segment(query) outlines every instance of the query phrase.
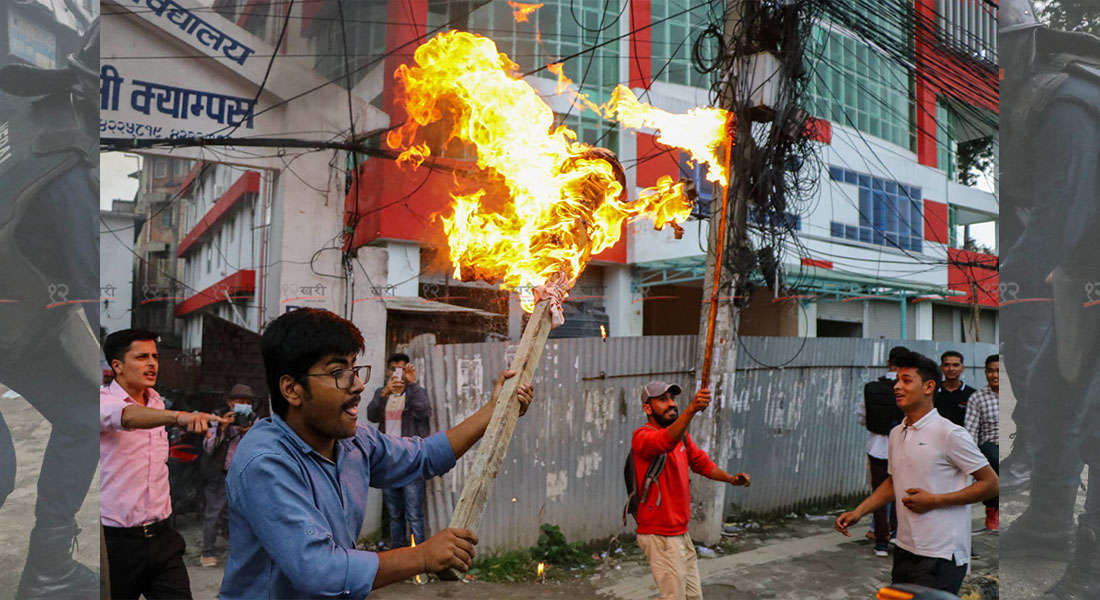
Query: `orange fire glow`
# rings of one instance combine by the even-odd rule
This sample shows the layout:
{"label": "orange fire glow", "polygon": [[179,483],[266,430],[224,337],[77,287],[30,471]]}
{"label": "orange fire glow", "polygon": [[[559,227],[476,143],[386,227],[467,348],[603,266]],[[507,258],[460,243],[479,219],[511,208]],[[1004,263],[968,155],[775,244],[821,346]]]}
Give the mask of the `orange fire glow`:
{"label": "orange fire glow", "polygon": [[593,256],[618,242],[624,220],[642,215],[654,220],[656,227],[687,220],[692,207],[681,184],[666,176],[654,187],[642,191],[634,202],[626,200],[625,176],[612,153],[577,142],[575,133],[562,125],[554,129],[554,114],[519,72],[518,67],[487,38],[453,30],[439,35],[415,50],[415,65],[399,67],[395,75],[403,85],[403,98],[408,117],[405,124],[387,134],[387,145],[402,150],[400,162],[415,168],[430,152],[424,141],[432,135],[427,126],[441,121],[449,127],[444,144],[434,143],[434,148],[445,148],[455,138],[476,149],[477,165],[487,180],[506,189],[509,201],[501,202],[483,189],[464,195],[452,194],[453,214],[442,217],[455,277],[464,280],[483,279],[513,290],[542,284],[553,277],[563,280],[568,290]]}
{"label": "orange fire glow", "polygon": [[542,577],[544,573],[545,564],[542,562],[540,562],[537,567],[537,576]]}
{"label": "orange fire glow", "polygon": [[528,22],[528,16],[545,5],[543,3],[533,4],[520,3],[509,0],[508,5],[514,9],[514,17],[517,23],[524,22]]}
{"label": "orange fire glow", "polygon": [[[420,574],[416,574],[414,578],[415,583],[420,585],[423,581]],[[411,547],[415,548],[416,546],[415,535],[411,535]]]}

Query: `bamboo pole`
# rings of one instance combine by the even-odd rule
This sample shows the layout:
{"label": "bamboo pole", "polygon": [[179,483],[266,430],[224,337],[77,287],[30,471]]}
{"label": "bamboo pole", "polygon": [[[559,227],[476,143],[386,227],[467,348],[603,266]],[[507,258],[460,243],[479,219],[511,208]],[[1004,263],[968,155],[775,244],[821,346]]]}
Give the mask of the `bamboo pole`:
{"label": "bamboo pole", "polygon": [[[494,396],[495,406],[490,422],[478,448],[475,459],[448,527],[468,529],[476,533],[494,482],[510,443],[519,415],[519,404],[516,398],[517,387],[531,382],[545,346],[547,338],[552,326],[550,301],[544,300],[537,303],[523,333],[515,355],[509,368],[517,374],[505,381],[498,395]],[[437,574],[443,580],[454,581],[463,578],[455,569],[447,569]]]}
{"label": "bamboo pole", "polygon": [[709,303],[709,311],[700,388],[708,388],[712,363],[712,354],[721,278],[723,268],[722,264],[726,230],[729,183],[733,175],[730,168],[732,156],[733,131],[730,131],[730,123],[727,121],[727,133],[725,145],[726,153],[726,171],[727,175],[726,184],[722,186],[720,214],[717,234],[713,278]]}

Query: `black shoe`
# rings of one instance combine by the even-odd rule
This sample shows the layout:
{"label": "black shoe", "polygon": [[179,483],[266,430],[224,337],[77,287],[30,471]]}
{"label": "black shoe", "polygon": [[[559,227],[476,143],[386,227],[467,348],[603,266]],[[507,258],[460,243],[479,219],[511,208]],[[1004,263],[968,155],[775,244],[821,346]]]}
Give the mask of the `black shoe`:
{"label": "black shoe", "polygon": [[1072,488],[1058,488],[1042,487],[1033,490],[1030,504],[1023,514],[1000,532],[999,558],[1041,558],[1064,561],[1069,560],[1072,553],[1073,521],[1073,510],[1078,490],[1076,486]]}
{"label": "black shoe", "polygon": [[1026,437],[1016,434],[1011,435],[1014,441],[1010,454],[999,465],[999,483],[1000,493],[1006,494],[1026,490],[1030,484],[1033,459],[1029,446],[1026,441]]}
{"label": "black shoe", "polygon": [[1082,525],[1078,527],[1076,538],[1076,548],[1072,559],[1063,577],[1043,596],[1041,600],[1091,600],[1100,597],[1100,544],[1097,532],[1089,527]]}
{"label": "black shoe", "polygon": [[19,599],[52,598],[94,598],[100,595],[100,578],[96,572],[84,565],[73,560],[72,554],[75,548],[79,528],[73,523],[56,527],[46,527],[36,526],[31,533],[28,556],[15,597]]}

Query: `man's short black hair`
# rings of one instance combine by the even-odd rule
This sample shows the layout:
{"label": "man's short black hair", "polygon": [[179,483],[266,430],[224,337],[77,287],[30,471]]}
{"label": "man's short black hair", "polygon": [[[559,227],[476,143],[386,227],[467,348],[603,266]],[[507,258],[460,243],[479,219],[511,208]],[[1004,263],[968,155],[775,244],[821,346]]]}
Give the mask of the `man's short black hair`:
{"label": "man's short black hair", "polygon": [[103,348],[104,356],[109,366],[113,366],[113,361],[118,360],[122,361],[131,344],[136,341],[157,341],[159,338],[158,334],[148,330],[140,329],[125,329],[110,333],[103,341]]}
{"label": "man's short black hair", "polygon": [[909,353],[899,356],[894,364],[899,368],[915,368],[918,374],[921,379],[922,383],[931,380],[935,381],[937,388],[942,382],[942,373],[939,366],[931,359],[926,356],[916,352],[909,352]]}
{"label": "man's short black hair", "polygon": [[398,352],[390,355],[386,362],[387,366],[393,363],[398,362],[402,362],[406,363],[410,362],[410,358],[407,354]]}
{"label": "man's short black hair", "polygon": [[986,357],[985,362],[985,367],[989,369],[990,364],[995,362],[999,363],[999,354],[993,354]]}
{"label": "man's short black hair", "polygon": [[302,308],[284,314],[271,322],[265,327],[262,337],[262,353],[273,412],[284,419],[290,405],[280,390],[279,381],[284,374],[294,377],[309,390],[309,380],[304,375],[314,363],[331,354],[342,355],[361,353],[364,349],[364,340],[358,328],[349,321],[329,311],[310,308]]}
{"label": "man's short black hair", "polygon": [[891,348],[888,355],[888,364],[894,364],[895,360],[901,355],[909,353],[911,351],[909,349],[903,346],[896,346]]}
{"label": "man's short black hair", "polygon": [[960,352],[952,350],[948,350],[941,355],[941,363],[949,357],[957,357],[961,363],[965,363],[963,355]]}

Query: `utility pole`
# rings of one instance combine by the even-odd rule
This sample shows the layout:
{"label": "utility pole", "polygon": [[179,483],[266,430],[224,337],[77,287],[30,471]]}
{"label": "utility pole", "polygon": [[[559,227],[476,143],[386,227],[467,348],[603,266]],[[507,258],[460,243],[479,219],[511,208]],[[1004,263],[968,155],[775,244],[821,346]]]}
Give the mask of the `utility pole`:
{"label": "utility pole", "polygon": [[[736,331],[740,312],[734,297],[745,274],[726,269],[729,259],[744,256],[742,249],[747,246],[746,229],[748,181],[735,175],[750,158],[753,147],[751,123],[747,113],[748,99],[741,94],[749,87],[742,78],[752,78],[752,56],[742,56],[734,72],[726,73],[720,104],[733,115],[734,142],[727,160],[729,177],[728,184],[722,190],[723,196],[712,199],[706,269],[703,287],[703,306],[697,355],[698,384],[704,384],[702,374],[706,371],[713,396],[709,409],[695,418],[691,430],[693,440],[722,468],[728,470],[731,453],[731,436],[727,426],[730,417],[728,410],[734,403],[737,350]],[[691,475],[692,516],[689,533],[695,542],[711,545],[721,541],[725,499],[729,486],[713,482],[697,475]],[[751,0],[727,0],[726,40],[730,40],[741,18],[744,5]],[[708,329],[713,326],[713,347],[709,353],[710,363],[706,366]],[[741,465],[736,469],[753,474],[753,465]],[[724,247],[721,254],[728,259],[718,260],[719,239]],[[710,313],[712,303],[717,304],[713,320]],[[726,225],[726,232],[719,230],[723,221]]]}

